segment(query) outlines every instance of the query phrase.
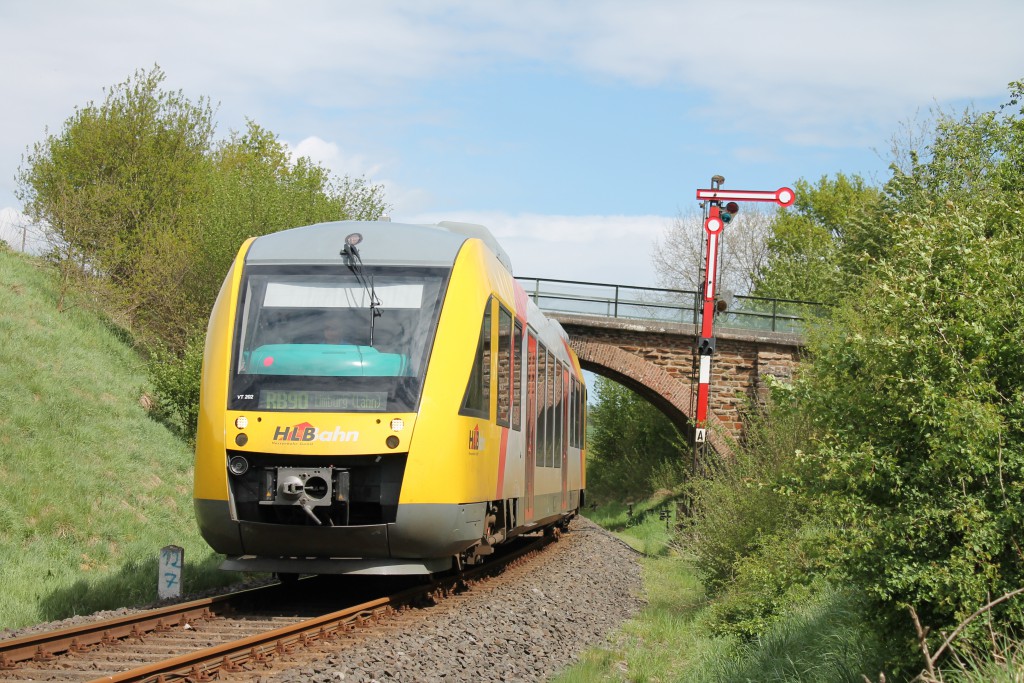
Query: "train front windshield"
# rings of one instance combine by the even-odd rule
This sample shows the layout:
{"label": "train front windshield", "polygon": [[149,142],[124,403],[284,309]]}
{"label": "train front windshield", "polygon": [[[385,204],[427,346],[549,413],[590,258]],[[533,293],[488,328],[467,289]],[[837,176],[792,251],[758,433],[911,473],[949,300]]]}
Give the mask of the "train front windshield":
{"label": "train front windshield", "polygon": [[363,412],[413,412],[417,408],[449,271],[443,268],[365,267],[359,278],[345,267],[318,267],[248,266],[242,278],[229,407],[236,410]]}

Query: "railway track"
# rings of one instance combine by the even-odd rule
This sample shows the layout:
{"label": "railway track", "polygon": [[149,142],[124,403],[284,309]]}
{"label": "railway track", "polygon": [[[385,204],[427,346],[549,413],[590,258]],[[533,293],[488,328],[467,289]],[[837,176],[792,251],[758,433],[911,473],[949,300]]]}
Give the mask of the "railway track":
{"label": "railway track", "polygon": [[0,682],[31,681],[204,681],[246,672],[283,654],[329,641],[348,630],[379,621],[389,613],[410,606],[430,604],[465,589],[470,584],[497,573],[543,547],[550,538],[533,538],[479,566],[434,578],[427,582],[388,593],[380,581],[366,581],[352,600],[338,594],[339,577],[315,577],[292,584],[277,584],[54,631],[0,641]]}

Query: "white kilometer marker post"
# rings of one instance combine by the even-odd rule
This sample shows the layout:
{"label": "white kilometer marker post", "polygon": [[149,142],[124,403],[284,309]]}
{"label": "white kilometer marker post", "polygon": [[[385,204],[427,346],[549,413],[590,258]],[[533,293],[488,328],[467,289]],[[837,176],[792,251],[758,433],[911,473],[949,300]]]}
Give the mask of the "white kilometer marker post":
{"label": "white kilometer marker post", "polygon": [[723,230],[730,215],[722,216],[721,202],[755,201],[776,203],[786,208],[795,202],[795,192],[786,186],[773,191],[733,190],[722,190],[719,186],[724,180],[720,175],[712,178],[713,189],[697,189],[696,196],[698,200],[710,202],[704,226],[707,235],[704,294],[698,350],[700,358],[695,439],[697,443],[706,443],[709,394],[711,371],[711,357],[716,349],[713,326],[716,309],[716,294],[715,290],[718,273],[719,252]]}
{"label": "white kilometer marker post", "polygon": [[160,549],[158,588],[158,599],[180,598],[182,590],[182,582],[184,563],[184,551],[182,547],[171,545]]}

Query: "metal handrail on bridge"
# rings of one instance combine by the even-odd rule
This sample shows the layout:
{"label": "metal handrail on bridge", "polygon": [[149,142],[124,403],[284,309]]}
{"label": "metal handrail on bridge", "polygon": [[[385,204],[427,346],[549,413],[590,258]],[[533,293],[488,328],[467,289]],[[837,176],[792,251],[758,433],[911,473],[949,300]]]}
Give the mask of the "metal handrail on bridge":
{"label": "metal handrail on bridge", "polygon": [[[669,323],[698,324],[703,294],[697,291],[542,278],[516,277],[535,304],[546,312],[585,315],[635,320],[649,320]],[[718,313],[716,328],[796,333],[802,333],[807,321],[824,315],[828,307],[816,302],[737,295],[733,297],[726,310]]]}

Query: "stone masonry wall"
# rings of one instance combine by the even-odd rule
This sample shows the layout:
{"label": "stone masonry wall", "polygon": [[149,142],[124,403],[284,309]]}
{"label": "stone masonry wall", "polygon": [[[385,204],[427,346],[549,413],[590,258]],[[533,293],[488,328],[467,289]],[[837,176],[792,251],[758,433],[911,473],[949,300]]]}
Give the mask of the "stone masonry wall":
{"label": "stone masonry wall", "polygon": [[[687,398],[691,385],[695,394],[693,352],[696,336],[693,326],[638,323],[578,316],[560,316],[560,321],[577,348],[587,354],[591,369],[601,375],[605,358],[616,358],[615,367],[607,367],[609,377],[616,379],[624,376],[658,394],[663,404],[668,398],[665,387],[649,386],[642,378],[651,376],[651,365],[668,374],[687,389]],[[798,335],[771,333],[730,333],[719,333],[712,369],[709,409],[724,429],[735,438],[742,438],[742,411],[750,401],[762,400],[767,390],[764,377],[770,375],[784,381],[791,380],[799,362],[803,347]],[[626,352],[630,359],[624,362],[620,353],[600,353],[601,345]],[[692,418],[691,411],[684,407],[682,411]],[[648,395],[648,399],[657,405],[659,401]],[[672,398],[678,404],[679,396]]]}

